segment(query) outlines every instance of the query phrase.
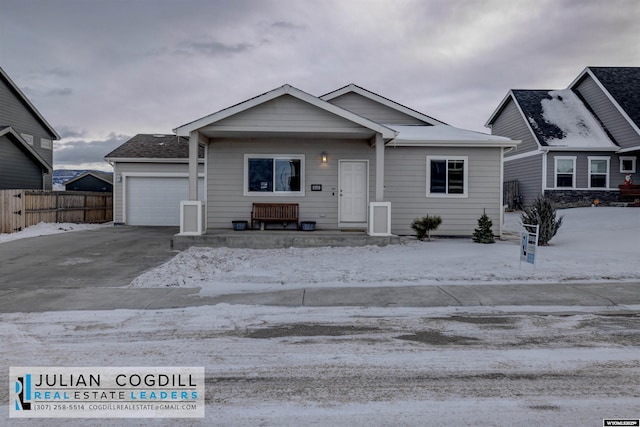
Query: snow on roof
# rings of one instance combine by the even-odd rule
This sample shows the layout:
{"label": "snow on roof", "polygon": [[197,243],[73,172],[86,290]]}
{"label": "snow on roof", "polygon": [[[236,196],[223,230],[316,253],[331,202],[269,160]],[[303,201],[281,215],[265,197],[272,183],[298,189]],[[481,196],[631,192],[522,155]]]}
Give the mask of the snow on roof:
{"label": "snow on roof", "polygon": [[542,117],[545,122],[557,126],[562,132],[562,137],[548,137],[544,139],[548,146],[563,147],[615,147],[600,125],[572,90],[566,89],[562,90],[554,90],[548,92],[549,97],[541,101],[542,111]]}
{"label": "snow on roof", "polygon": [[385,125],[399,132],[398,136],[389,143],[393,145],[420,145],[421,143],[436,142],[487,142],[514,143],[511,139],[500,136],[487,134],[459,128],[443,124],[430,126],[408,125]]}

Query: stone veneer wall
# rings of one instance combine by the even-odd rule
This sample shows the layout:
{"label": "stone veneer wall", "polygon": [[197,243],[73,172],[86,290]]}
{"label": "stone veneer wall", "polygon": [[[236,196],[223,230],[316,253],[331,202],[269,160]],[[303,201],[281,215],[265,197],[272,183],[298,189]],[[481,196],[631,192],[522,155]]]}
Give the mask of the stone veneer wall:
{"label": "stone veneer wall", "polygon": [[613,202],[621,202],[621,197],[619,191],[589,190],[546,190],[544,194],[548,198],[559,208],[578,207],[591,206],[596,199],[600,201],[600,205],[608,205]]}

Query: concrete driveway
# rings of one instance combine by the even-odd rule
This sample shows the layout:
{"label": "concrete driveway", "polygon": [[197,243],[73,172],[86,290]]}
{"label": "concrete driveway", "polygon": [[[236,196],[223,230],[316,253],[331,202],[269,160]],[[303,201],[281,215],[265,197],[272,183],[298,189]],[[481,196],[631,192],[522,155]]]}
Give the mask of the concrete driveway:
{"label": "concrete driveway", "polygon": [[176,227],[115,227],[111,226],[93,230],[64,233],[17,240],[0,244],[0,291],[11,289],[79,288],[94,287],[115,287],[126,286],[141,273],[168,260],[177,253],[171,249],[171,237],[180,230]]}

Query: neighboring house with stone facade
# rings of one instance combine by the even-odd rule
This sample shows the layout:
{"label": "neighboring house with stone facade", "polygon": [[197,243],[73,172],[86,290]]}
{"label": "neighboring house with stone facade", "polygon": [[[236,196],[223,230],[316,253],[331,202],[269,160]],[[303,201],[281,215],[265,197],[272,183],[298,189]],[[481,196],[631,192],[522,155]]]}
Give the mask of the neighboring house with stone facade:
{"label": "neighboring house with stone facade", "polygon": [[640,155],[640,67],[588,67],[564,90],[510,90],[486,123],[494,135],[504,136],[523,141],[515,150],[505,153],[504,168],[504,182],[517,180],[522,203],[526,205],[542,194],[552,199],[560,205],[571,206],[590,204],[596,199],[604,203],[618,201],[620,197],[619,186],[628,174],[636,183],[640,182],[637,167],[637,160]]}

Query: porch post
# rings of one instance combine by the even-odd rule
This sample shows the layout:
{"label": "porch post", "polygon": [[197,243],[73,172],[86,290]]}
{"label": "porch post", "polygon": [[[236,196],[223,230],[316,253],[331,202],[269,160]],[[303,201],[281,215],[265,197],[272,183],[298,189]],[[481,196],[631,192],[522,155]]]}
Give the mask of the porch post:
{"label": "porch post", "polygon": [[189,161],[188,165],[189,179],[189,200],[194,201],[198,199],[198,159],[199,137],[199,133],[197,130],[190,132],[189,145]]}
{"label": "porch post", "polygon": [[381,134],[377,133],[375,137],[376,168],[375,196],[375,201],[380,202],[384,201],[384,180],[385,182],[384,167],[385,167],[384,162],[385,158],[384,153],[385,148],[383,139]]}

